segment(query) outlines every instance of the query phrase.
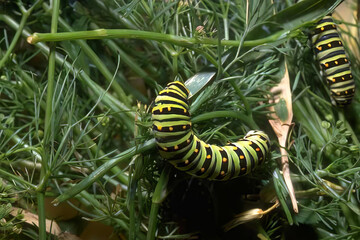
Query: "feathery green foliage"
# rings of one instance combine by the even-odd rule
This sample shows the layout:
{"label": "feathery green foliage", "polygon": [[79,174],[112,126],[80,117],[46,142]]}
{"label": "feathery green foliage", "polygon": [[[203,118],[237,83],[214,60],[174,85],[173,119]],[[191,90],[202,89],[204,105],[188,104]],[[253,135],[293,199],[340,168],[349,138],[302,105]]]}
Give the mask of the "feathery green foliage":
{"label": "feathery green foliage", "polygon": [[[53,200],[53,204],[68,202],[81,218],[72,216],[71,221],[62,215],[55,217],[62,230],[72,229],[72,233],[80,236],[88,221],[97,221],[111,227],[115,235],[122,239],[187,239],[193,237],[204,239],[228,239],[261,237],[265,239],[358,239],[360,235],[359,173],[360,99],[359,91],[360,63],[354,52],[348,51],[357,87],[353,103],[344,110],[331,105],[329,92],[313,54],[307,34],[316,21],[333,10],[340,4],[340,0],[266,1],[258,0],[214,1],[210,0],[156,1],[93,0],[85,1],[5,1],[0,2],[0,233],[1,238],[28,239],[57,239],[45,226],[45,220],[54,217],[45,203]],[[262,129],[270,135],[272,140],[272,157],[249,176],[224,183],[195,179],[174,169],[160,158],[151,130],[151,104],[157,93],[169,82],[176,80],[185,81],[190,78],[191,106],[193,129],[202,139],[212,143],[221,144],[239,139],[250,129]],[[280,156],[276,137],[268,123],[270,90],[283,77],[285,62],[289,70],[293,96],[294,124],[288,151],[291,162],[292,179],[300,207],[297,215],[292,212],[288,191],[279,169],[278,161]],[[282,206],[257,220],[224,233],[222,226],[238,213],[253,208],[265,208],[272,204],[276,197]],[[25,223],[26,215],[10,213],[13,207],[29,210],[38,215],[40,225],[32,226]],[[347,30],[343,33],[352,36],[359,48],[359,38]],[[36,32],[31,39],[35,44],[27,44],[27,37]],[[304,237],[304,229],[311,232]]]}

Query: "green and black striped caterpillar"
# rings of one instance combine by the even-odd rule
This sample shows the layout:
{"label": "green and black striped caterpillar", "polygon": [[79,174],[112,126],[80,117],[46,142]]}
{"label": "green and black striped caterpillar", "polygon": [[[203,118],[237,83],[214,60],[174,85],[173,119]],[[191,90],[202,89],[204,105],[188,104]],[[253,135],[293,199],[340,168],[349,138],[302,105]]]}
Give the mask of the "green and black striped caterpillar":
{"label": "green and black striped caterpillar", "polygon": [[166,88],[160,92],[155,101],[155,106],[152,111],[153,130],[161,156],[171,163],[178,169],[201,178],[206,178],[210,180],[227,180],[247,174],[253,170],[256,166],[264,161],[269,151],[270,145],[268,136],[263,131],[251,131],[246,134],[244,138],[236,142],[221,147],[208,144],[198,138],[193,132],[191,128],[191,120],[189,110],[188,98],[189,92],[185,85],[177,81],[168,84]]}
{"label": "green and black striped caterpillar", "polygon": [[320,63],[329,86],[332,98],[333,98],[338,106],[344,106],[351,103],[355,90],[355,85],[351,71],[349,61],[346,55],[345,50],[336,26],[331,16],[326,16],[321,20],[319,21],[312,35],[312,41],[317,58]]}

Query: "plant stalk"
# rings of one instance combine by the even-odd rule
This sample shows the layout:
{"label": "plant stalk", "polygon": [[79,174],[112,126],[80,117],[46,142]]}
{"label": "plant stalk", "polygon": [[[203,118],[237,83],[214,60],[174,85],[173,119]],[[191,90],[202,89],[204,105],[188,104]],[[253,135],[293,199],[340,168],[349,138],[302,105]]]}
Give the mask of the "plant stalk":
{"label": "plant stalk", "polygon": [[169,178],[170,170],[170,166],[166,166],[163,170],[160,177],[155,189],[152,199],[151,212],[150,210],[149,223],[147,236],[146,240],[154,240],[157,227],[158,217],[157,219],[158,212],[160,205],[166,197],[168,192],[167,191],[167,186]]}
{"label": "plant stalk", "polygon": [[[39,185],[37,189],[38,193],[37,195],[38,203],[39,227],[39,240],[46,240],[46,221],[44,201],[45,196],[45,192],[47,181],[51,174],[48,168],[50,162],[51,154],[51,136],[53,133],[52,129],[53,109],[53,103],[55,80],[56,48],[56,44],[52,43],[49,49],[48,79],[47,88],[46,104],[44,134],[43,144],[44,150],[44,156],[42,160],[40,177],[40,181]],[[51,26],[51,33],[54,34],[57,32],[58,20],[59,14],[60,0],[53,0]]]}
{"label": "plant stalk", "polygon": [[[34,33],[27,38],[28,43],[33,44],[40,42],[47,42],[71,40],[86,39],[98,39],[121,38],[126,38],[148,40],[152,40],[160,42],[166,42],[180,46],[189,47],[200,44],[207,45],[217,46],[219,44],[218,39],[208,38],[197,38],[193,37],[193,38],[153,32],[136,30],[122,29],[96,29],[98,30],[84,31],[67,32],[57,33]],[[258,46],[262,44],[274,42],[280,39],[285,37],[285,31],[280,31],[270,36],[260,39],[248,41],[244,41],[243,46],[248,47]],[[238,47],[241,41],[233,40],[223,40],[219,43],[223,46]]]}

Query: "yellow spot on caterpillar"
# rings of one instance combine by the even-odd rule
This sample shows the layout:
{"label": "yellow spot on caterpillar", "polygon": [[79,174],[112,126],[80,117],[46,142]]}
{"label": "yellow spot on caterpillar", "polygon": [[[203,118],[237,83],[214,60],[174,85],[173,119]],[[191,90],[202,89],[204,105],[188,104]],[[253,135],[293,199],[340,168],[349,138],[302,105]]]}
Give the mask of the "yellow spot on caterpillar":
{"label": "yellow spot on caterpillar", "polygon": [[171,111],[171,107],[167,107],[168,111],[170,112]]}
{"label": "yellow spot on caterpillar", "polygon": [[159,110],[161,114],[163,112],[163,108],[161,108]]}
{"label": "yellow spot on caterpillar", "polygon": [[240,155],[240,159],[244,159],[245,158],[244,155]]}
{"label": "yellow spot on caterpillar", "polygon": [[198,153],[199,150],[197,149],[193,150],[196,152],[194,153]]}
{"label": "yellow spot on caterpillar", "polygon": [[334,82],[336,82],[336,79],[334,78],[331,80]]}
{"label": "yellow spot on caterpillar", "polygon": [[174,148],[175,150],[179,149],[178,145],[175,145]]}
{"label": "yellow spot on caterpillar", "polygon": [[225,164],[227,162],[227,158],[224,157],[222,160]]}
{"label": "yellow spot on caterpillar", "polygon": [[162,126],[157,126],[157,128],[160,132],[162,130]]}
{"label": "yellow spot on caterpillar", "polygon": [[324,31],[324,27],[321,27],[321,31]]}
{"label": "yellow spot on caterpillar", "polygon": [[316,48],[320,51],[322,50],[322,47],[320,46]]}
{"label": "yellow spot on caterpillar", "polygon": [[254,150],[259,151],[260,151],[260,148],[257,148]]}
{"label": "yellow spot on caterpillar", "polygon": [[325,67],[329,67],[329,64],[327,63],[325,63]]}
{"label": "yellow spot on caterpillar", "polygon": [[338,61],[335,61],[336,66],[338,63]]}
{"label": "yellow spot on caterpillar", "polygon": [[186,111],[188,110],[184,109],[184,113],[188,112]]}
{"label": "yellow spot on caterpillar", "polygon": [[207,157],[205,158],[210,159],[211,157],[211,155],[207,155]]}
{"label": "yellow spot on caterpillar", "polygon": [[345,58],[344,61],[347,62],[349,61]]}
{"label": "yellow spot on caterpillar", "polygon": [[245,171],[247,169],[245,168],[241,168],[242,171]]}
{"label": "yellow spot on caterpillar", "polygon": [[349,77],[352,78],[352,77],[351,73]]}
{"label": "yellow spot on caterpillar", "polygon": [[237,150],[238,148],[237,147],[233,147],[233,150]]}
{"label": "yellow spot on caterpillar", "polygon": [[201,168],[201,172],[204,172],[205,170],[205,168]]}
{"label": "yellow spot on caterpillar", "polygon": [[185,162],[184,162],[186,165],[189,164],[189,160],[185,160]]}
{"label": "yellow spot on caterpillar", "polygon": [[330,48],[332,46],[329,42],[328,47]]}
{"label": "yellow spot on caterpillar", "polygon": [[165,151],[169,150],[165,147],[163,147],[163,150]]}
{"label": "yellow spot on caterpillar", "polygon": [[259,159],[260,161],[263,160],[263,157],[260,157]]}
{"label": "yellow spot on caterpillar", "polygon": [[182,128],[185,130],[186,129],[186,125],[185,124]]}
{"label": "yellow spot on caterpillar", "polygon": [[345,94],[348,94],[348,91],[345,91]]}
{"label": "yellow spot on caterpillar", "polygon": [[342,80],[345,80],[344,76],[343,78],[342,76]]}
{"label": "yellow spot on caterpillar", "polygon": [[173,127],[169,127],[169,131],[173,131]]}
{"label": "yellow spot on caterpillar", "polygon": [[342,42],[341,41],[337,42],[340,44],[338,45],[342,45]]}
{"label": "yellow spot on caterpillar", "polygon": [[220,174],[223,175],[225,174],[225,171],[221,171]]}
{"label": "yellow spot on caterpillar", "polygon": [[187,139],[187,143],[190,143],[190,139]]}
{"label": "yellow spot on caterpillar", "polygon": [[336,25],[332,24],[332,27],[335,28],[335,26]]}

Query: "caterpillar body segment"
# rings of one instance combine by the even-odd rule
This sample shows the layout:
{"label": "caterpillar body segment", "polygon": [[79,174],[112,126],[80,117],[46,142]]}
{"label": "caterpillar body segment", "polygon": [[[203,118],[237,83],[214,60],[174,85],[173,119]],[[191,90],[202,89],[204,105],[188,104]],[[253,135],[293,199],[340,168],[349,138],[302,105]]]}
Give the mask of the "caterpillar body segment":
{"label": "caterpillar body segment", "polygon": [[225,146],[219,146],[208,144],[197,137],[192,131],[188,100],[189,92],[185,85],[177,81],[168,84],[166,88],[160,92],[155,101],[155,106],[152,111],[153,129],[160,155],[178,169],[200,178],[205,178],[211,180],[220,180],[224,181],[250,173],[258,165],[264,161],[270,148],[270,142],[268,136],[263,132],[254,130],[247,133],[243,139]]}
{"label": "caterpillar body segment", "polygon": [[322,68],[330,88],[331,97],[335,100],[336,104],[341,107],[351,103],[355,90],[355,85],[352,73],[351,74],[350,63],[346,55],[345,49],[337,29],[336,25],[330,16],[326,16],[318,22],[312,36],[312,41],[317,58]]}

